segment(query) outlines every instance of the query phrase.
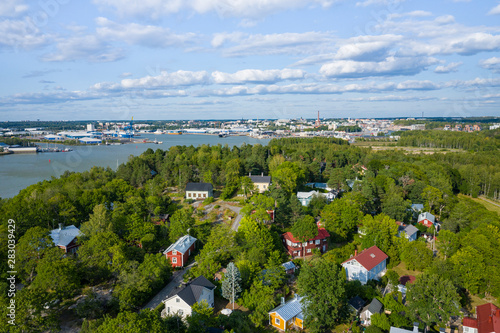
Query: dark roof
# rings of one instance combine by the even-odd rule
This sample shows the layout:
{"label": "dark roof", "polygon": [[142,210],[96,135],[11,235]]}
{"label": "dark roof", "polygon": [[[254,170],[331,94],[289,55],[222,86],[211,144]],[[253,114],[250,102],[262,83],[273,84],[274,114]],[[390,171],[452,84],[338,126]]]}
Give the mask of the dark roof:
{"label": "dark roof", "polygon": [[211,183],[188,183],[187,182],[185,191],[212,191],[213,189],[213,187]]}
{"label": "dark roof", "polygon": [[271,176],[264,176],[252,175],[248,177],[252,180],[253,183],[270,183],[271,181]]}
{"label": "dark roof", "polygon": [[366,306],[363,310],[363,312],[367,310],[371,312],[370,313],[374,314],[375,313],[382,313],[382,310],[383,306],[381,302],[378,299],[374,298],[369,305]]}
{"label": "dark roof", "polygon": [[364,250],[359,254],[343,262],[344,263],[355,259],[357,261],[367,270],[369,271],[379,264],[388,258],[388,257],[385,253],[376,246],[373,246],[369,248]]}
{"label": "dark roof", "polygon": [[365,302],[361,297],[357,296],[354,296],[356,297],[350,299],[348,302],[348,304],[352,306],[356,311],[358,311],[364,306]]}
{"label": "dark roof", "polygon": [[204,289],[206,288],[211,290],[215,288],[215,286],[203,276],[199,276],[186,285],[182,288],[178,290],[174,290],[170,297],[177,295],[189,305],[191,306],[197,302],[201,295]]}

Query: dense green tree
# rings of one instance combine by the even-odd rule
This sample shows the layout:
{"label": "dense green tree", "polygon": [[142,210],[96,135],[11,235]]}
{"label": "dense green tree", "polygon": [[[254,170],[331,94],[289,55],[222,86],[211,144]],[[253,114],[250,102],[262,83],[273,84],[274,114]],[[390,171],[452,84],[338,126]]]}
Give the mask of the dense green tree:
{"label": "dense green tree", "polygon": [[460,281],[462,286],[472,293],[475,294],[479,292],[480,288],[483,283],[486,271],[486,266],[484,258],[482,254],[471,246],[467,246],[459,250],[449,259],[454,265],[456,274],[460,277]]}
{"label": "dense green tree", "polygon": [[99,204],[94,207],[93,212],[90,216],[89,221],[82,224],[80,230],[82,234],[81,240],[87,239],[96,234],[103,232],[109,232],[113,231],[111,217],[107,208],[103,204]]}
{"label": "dense green tree", "polygon": [[192,206],[188,209],[179,209],[171,216],[170,221],[169,238],[170,242],[174,243],[178,239],[183,236],[188,234],[188,230],[193,228],[195,224],[195,220],[192,216],[193,212]]}
{"label": "dense green tree", "polygon": [[201,301],[203,302],[195,303],[192,308],[192,314],[187,317],[188,328],[187,332],[190,333],[206,332],[209,327],[214,327],[216,320],[213,316],[213,309],[209,305],[206,300]]}
{"label": "dense green tree", "polygon": [[308,215],[307,215],[297,221],[292,227],[291,233],[294,237],[302,243],[303,247],[302,255],[305,261],[306,256],[304,243],[311,239],[315,238],[318,234],[318,228],[313,217]]}
{"label": "dense green tree", "polygon": [[234,309],[234,303],[239,298],[239,294],[242,290],[240,285],[241,281],[241,276],[239,271],[237,267],[232,262],[227,265],[226,271],[222,280],[222,296],[230,301],[233,305],[233,311]]}
{"label": "dense green tree", "polygon": [[286,192],[289,194],[293,193],[299,184],[303,182],[305,177],[304,171],[299,167],[297,163],[286,161],[278,166],[275,170],[271,171],[271,175],[273,180],[273,184],[276,184]]}
{"label": "dense green tree", "polygon": [[325,206],[321,214],[321,219],[325,227],[330,233],[332,240],[339,242],[344,241],[350,238],[356,230],[357,225],[361,219],[363,215],[361,211],[361,206],[349,196],[344,196],[343,198],[335,200],[331,203]]}
{"label": "dense green tree", "polygon": [[370,215],[365,215],[362,221],[362,226],[360,229],[363,235],[361,242],[363,248],[368,248],[375,245],[381,249],[385,253],[389,256],[391,265],[397,264],[399,261],[399,255],[401,243],[405,243],[406,239],[398,237],[398,226],[394,220],[385,214],[380,214],[373,217]]}
{"label": "dense green tree", "polygon": [[440,230],[437,240],[437,245],[439,250],[444,257],[445,261],[449,257],[453,255],[458,249],[460,244],[459,243],[459,236],[454,233],[448,230]]}
{"label": "dense green tree", "polygon": [[273,309],[275,303],[274,300],[274,291],[275,289],[270,286],[264,285],[261,280],[255,280],[250,288],[242,293],[241,304],[253,312],[250,315],[250,320],[258,327],[264,327],[267,323],[269,317],[268,312]]}
{"label": "dense green tree", "polygon": [[433,255],[432,250],[428,248],[424,241],[417,240],[417,241],[408,242],[403,248],[401,258],[405,263],[407,268],[411,270],[422,270],[431,265]]}
{"label": "dense green tree", "polygon": [[[44,253],[50,248],[54,246],[51,238],[49,235],[49,230],[37,226],[29,229],[19,240],[16,246],[16,268],[23,282],[28,284],[33,281],[35,270]],[[5,239],[7,239],[7,235],[5,233]]]}
{"label": "dense green tree", "polygon": [[298,291],[303,298],[301,301],[305,320],[304,325],[312,332],[323,332],[334,327],[341,322],[344,317],[346,309],[345,286],[345,274],[339,265],[327,261],[323,259],[316,259],[307,264],[302,267],[297,283]]}
{"label": "dense green tree", "polygon": [[412,215],[411,206],[411,202],[408,200],[404,200],[403,196],[399,195],[395,193],[392,193],[384,198],[382,205],[382,212],[385,214],[398,221],[406,222],[410,222]]}

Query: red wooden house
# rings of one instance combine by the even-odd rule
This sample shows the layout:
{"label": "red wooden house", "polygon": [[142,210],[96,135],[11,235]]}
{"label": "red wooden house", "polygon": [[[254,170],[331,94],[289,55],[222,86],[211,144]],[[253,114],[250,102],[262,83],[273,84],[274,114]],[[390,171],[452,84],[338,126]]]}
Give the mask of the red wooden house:
{"label": "red wooden house", "polygon": [[428,212],[424,212],[418,215],[418,223],[423,225],[428,228],[429,228],[435,225],[435,216]]}
{"label": "red wooden house", "polygon": [[293,236],[291,232],[287,232],[282,235],[283,239],[283,243],[288,253],[294,258],[303,256],[303,251],[305,251],[305,256],[309,256],[312,255],[312,249],[318,249],[323,253],[328,250],[328,239],[330,236],[326,229],[322,228],[318,226],[318,234],[314,239],[310,239],[306,242],[302,243],[297,239]]}
{"label": "red wooden house", "polygon": [[55,245],[64,250],[65,253],[70,253],[75,254],[79,246],[77,243],[77,238],[81,233],[79,229],[73,225],[63,227],[63,225],[59,223],[59,228],[51,231],[50,235]]}
{"label": "red wooden house", "polygon": [[172,244],[163,252],[170,261],[172,263],[172,267],[183,267],[188,260],[189,256],[193,253],[196,247],[196,241],[197,239],[189,235],[185,235],[177,240],[176,242]]}

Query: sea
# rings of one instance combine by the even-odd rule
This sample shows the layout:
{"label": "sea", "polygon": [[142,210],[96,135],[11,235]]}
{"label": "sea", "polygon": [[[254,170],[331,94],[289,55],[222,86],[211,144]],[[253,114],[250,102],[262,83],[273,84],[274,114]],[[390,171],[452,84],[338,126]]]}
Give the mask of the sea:
{"label": "sea", "polygon": [[10,198],[18,194],[20,190],[41,181],[59,177],[67,170],[74,172],[82,172],[90,169],[94,166],[109,167],[116,171],[119,164],[127,162],[130,156],[137,156],[150,148],[154,150],[159,149],[166,150],[173,146],[199,146],[204,144],[213,145],[227,145],[231,147],[246,144],[252,145],[257,144],[267,145],[270,139],[261,139],[245,136],[229,136],[222,139],[216,135],[198,135],[194,134],[176,135],[141,134],[141,136],[134,138],[162,142],[157,144],[151,143],[133,143],[117,145],[101,145],[69,146],[41,143],[40,148],[63,148],[68,147],[74,150],[69,152],[53,152],[30,154],[18,154],[0,155],[0,198]]}

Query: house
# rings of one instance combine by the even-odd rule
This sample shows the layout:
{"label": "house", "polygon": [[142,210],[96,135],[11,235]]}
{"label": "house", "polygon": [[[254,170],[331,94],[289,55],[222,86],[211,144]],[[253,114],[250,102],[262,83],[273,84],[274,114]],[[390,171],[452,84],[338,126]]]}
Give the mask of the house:
{"label": "house", "polygon": [[306,192],[297,192],[297,197],[303,206],[308,206],[314,195],[318,196],[322,196],[326,198],[327,202],[331,202],[332,201],[338,196],[338,192],[333,190],[327,193],[322,193],[318,191],[314,191]]}
{"label": "house", "polygon": [[410,224],[408,225],[403,225],[405,224],[399,222],[398,225],[398,237],[400,237],[403,232],[405,233],[405,237],[410,241],[415,241],[417,238],[418,232],[419,230],[414,226]]}
{"label": "house", "polygon": [[418,323],[413,323],[413,330],[408,330],[400,328],[394,327],[391,326],[390,329],[389,333],[418,333]]}
{"label": "house", "polygon": [[381,314],[383,310],[383,306],[381,302],[378,299],[374,298],[370,303],[370,304],[364,307],[361,312],[360,315],[361,324],[365,326],[367,326],[371,325],[371,316],[376,313]]}
{"label": "house", "polygon": [[318,249],[323,253],[327,251],[328,247],[328,239],[330,236],[328,232],[322,227],[318,226],[318,234],[317,236],[302,243],[297,239],[293,236],[291,232],[287,232],[282,235],[284,245],[287,251],[293,259],[297,258],[302,256],[302,251],[305,251],[305,256],[309,256],[312,255],[312,249]]}
{"label": "house", "polygon": [[263,172],[260,176],[256,175],[254,176],[250,172],[249,177],[252,181],[256,190],[260,193],[262,193],[268,190],[271,183],[271,177],[269,176],[264,176]]}
{"label": "house", "polygon": [[491,303],[487,303],[476,307],[476,318],[466,317],[463,320],[463,333],[500,333],[500,308]]}
{"label": "house", "polygon": [[378,280],[386,273],[386,261],[388,256],[376,246],[373,246],[364,250],[358,255],[356,251],[354,256],[342,263],[342,266],[346,269],[347,280],[357,280],[364,284],[365,284],[372,279]]}
{"label": "house", "polygon": [[356,297],[350,299],[348,302],[348,304],[350,307],[352,309],[358,314],[366,303],[361,297],[357,296],[354,296]]}
{"label": "house", "polygon": [[283,263],[282,265],[285,269],[285,273],[288,274],[294,274],[297,267],[296,266],[292,261],[288,261],[290,262]]}
{"label": "house", "polygon": [[274,327],[282,331],[288,330],[294,326],[297,328],[303,329],[303,323],[302,304],[300,303],[301,297],[296,294],[293,299],[285,303],[283,297],[281,305],[274,309],[269,312],[269,323]]}
{"label": "house", "polygon": [[50,236],[55,245],[64,250],[65,253],[72,253],[72,254],[76,253],[79,246],[76,242],[77,242],[77,237],[81,235],[81,233],[79,229],[73,225],[63,227],[63,223],[59,223],[59,229],[54,229],[50,232]]}
{"label": "house", "polygon": [[186,186],[185,191],[186,195],[186,199],[190,199],[201,200],[205,199],[209,197],[213,197],[213,187],[211,183],[187,183]]}
{"label": "house", "polygon": [[172,314],[178,314],[184,318],[192,314],[192,306],[196,303],[202,302],[204,299],[210,307],[214,307],[214,291],[216,286],[209,281],[203,276],[199,276],[181,288],[172,291],[172,292],[163,302],[165,306],[161,313],[162,318]]}
{"label": "house", "polygon": [[399,280],[398,291],[402,293],[403,296],[406,296],[407,289],[407,285],[411,284],[415,281],[416,277],[411,275],[404,275],[399,278]]}
{"label": "house", "polygon": [[435,224],[435,216],[428,212],[424,212],[418,215],[418,223],[423,225],[428,228],[434,226]]}
{"label": "house", "polygon": [[424,209],[424,205],[422,204],[413,204],[411,205],[411,209],[413,212],[413,217],[416,219],[420,213],[422,213]]}
{"label": "house", "polygon": [[196,243],[197,239],[189,235],[185,235],[177,240],[177,241],[169,246],[163,253],[165,254],[166,258],[170,260],[172,264],[172,267],[183,267],[186,262],[187,262],[189,257],[196,247]]}

